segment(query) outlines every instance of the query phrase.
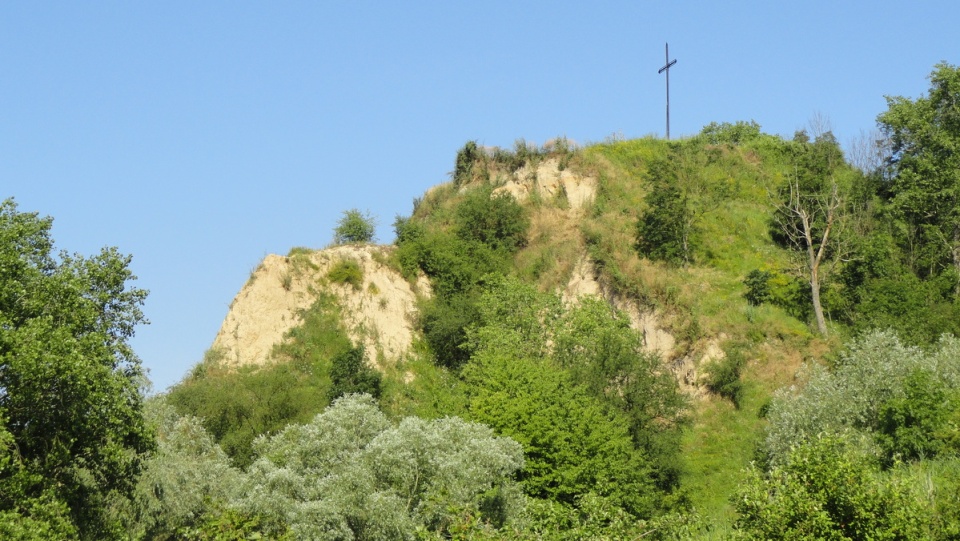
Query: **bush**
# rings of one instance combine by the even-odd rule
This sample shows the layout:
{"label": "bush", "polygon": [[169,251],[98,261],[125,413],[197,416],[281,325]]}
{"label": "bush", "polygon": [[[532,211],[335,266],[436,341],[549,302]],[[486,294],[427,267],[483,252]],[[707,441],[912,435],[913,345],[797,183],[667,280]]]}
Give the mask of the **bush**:
{"label": "bush", "polygon": [[875,331],[854,342],[838,361],[835,369],[831,372],[818,365],[810,366],[808,381],[801,392],[785,389],[778,391],[770,408],[768,418],[770,422],[765,444],[769,459],[775,464],[781,462],[793,448],[821,433],[832,434],[855,432],[864,442],[880,441],[887,454],[900,453],[905,459],[933,450],[937,439],[951,440],[950,431],[937,434],[950,426],[943,421],[954,418],[936,392],[927,388],[923,378],[929,377],[946,396],[955,396],[960,390],[960,340],[947,336],[929,353],[916,348],[903,345],[892,333]]}
{"label": "bush", "polygon": [[851,444],[842,438],[832,436],[818,438],[791,451],[785,464],[764,475],[754,470],[746,485],[734,499],[739,516],[735,524],[740,539],[774,540],[785,539],[845,539],[856,540],[879,539],[925,539],[929,521],[920,496],[894,480],[877,474],[875,465],[866,457],[856,452]]}
{"label": "bush", "polygon": [[754,306],[758,306],[771,299],[771,294],[770,281],[772,277],[772,272],[758,269],[753,269],[744,280],[744,284],[747,288],[747,292],[743,295],[749,303]]}
{"label": "bush", "polygon": [[483,157],[476,141],[468,141],[456,154],[455,168],[453,175],[453,184],[458,187],[464,184],[470,180],[470,176],[477,161]]}
{"label": "bush", "polygon": [[330,372],[331,384],[328,396],[331,401],[349,393],[359,393],[368,394],[378,399],[381,392],[381,374],[366,364],[364,358],[364,348],[361,346],[352,348],[337,355],[333,358]]}
{"label": "bush", "polygon": [[344,212],[334,231],[334,244],[338,245],[354,243],[368,243],[373,241],[375,237],[376,219],[368,213],[363,213],[356,209],[351,209]]}
{"label": "bush", "polygon": [[732,401],[735,407],[739,409],[743,398],[744,388],[741,378],[741,372],[746,362],[746,358],[740,346],[726,348],[724,359],[720,359],[709,365],[706,369],[707,378],[706,383],[708,388],[713,392]]}
{"label": "bush", "polygon": [[354,290],[360,290],[363,280],[363,272],[359,264],[356,260],[344,258],[337,262],[328,272],[327,277],[331,282],[341,284],[348,284],[352,286]]}
{"label": "bush", "polygon": [[681,264],[689,262],[692,252],[693,237],[695,233],[692,214],[687,197],[680,185],[673,165],[664,160],[656,160],[649,165],[652,189],[646,198],[646,209],[641,213],[636,226],[636,248],[640,256],[675,264]]}
{"label": "bush", "polygon": [[456,233],[459,238],[468,241],[478,241],[497,251],[513,252],[527,243],[526,234],[529,227],[529,220],[523,207],[508,193],[493,194],[491,185],[470,191],[456,208],[454,220]]}

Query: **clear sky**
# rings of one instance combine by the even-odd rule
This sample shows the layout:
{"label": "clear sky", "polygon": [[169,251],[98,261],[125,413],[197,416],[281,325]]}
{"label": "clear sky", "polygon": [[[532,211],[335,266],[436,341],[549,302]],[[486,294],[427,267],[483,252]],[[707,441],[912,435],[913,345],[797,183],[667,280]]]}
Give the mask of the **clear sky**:
{"label": "clear sky", "polygon": [[519,138],[540,144],[561,134],[579,143],[600,142],[614,134],[628,138],[665,133],[664,43],[678,62],[671,70],[671,136],[693,135],[709,122],[755,120],[768,132],[790,136],[818,113],[828,118],[842,143],[875,127],[875,117],[885,109],[884,95],[922,96],[928,88],[927,76],[938,61],[960,64],[960,2],[819,1],[690,2],[610,1],[206,2],[182,2],[0,2],[0,198],[15,197],[21,210],[52,216],[57,247],[89,255],[108,245],[132,255],[138,285],[152,291],[144,309],[152,324],[140,328],[133,342],[158,392],[182,378],[210,346],[231,301],[262,257],[298,246],[324,248],[342,211],[354,207],[379,217],[378,240],[391,243],[394,215],[411,213],[413,198],[450,177],[456,150],[469,140],[509,147]]}

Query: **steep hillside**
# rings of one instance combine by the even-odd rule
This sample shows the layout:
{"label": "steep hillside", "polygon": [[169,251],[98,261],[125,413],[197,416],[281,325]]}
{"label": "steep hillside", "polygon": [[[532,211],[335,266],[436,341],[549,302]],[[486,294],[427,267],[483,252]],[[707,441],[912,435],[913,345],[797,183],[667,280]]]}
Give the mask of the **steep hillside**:
{"label": "steep hillside", "polygon": [[[759,133],[754,125],[718,126],[693,139],[671,142],[647,138],[574,148],[561,140],[542,149],[519,142],[513,152],[467,144],[458,154],[453,178],[415,199],[412,215],[395,220],[397,239],[393,246],[354,244],[266,257],[233,302],[207,360],[170,395],[180,410],[219,420],[208,427],[240,464],[245,464],[253,437],[311,417],[330,402],[334,365],[350,347],[364,346],[367,364],[383,373],[381,405],[390,415],[461,416],[496,426],[504,419],[476,410],[492,369],[480,361],[486,340],[506,340],[525,309],[536,310],[522,325],[545,326],[526,338],[509,338],[519,356],[531,355],[530,344],[540,343],[545,383],[554,369],[575,378],[600,378],[588,392],[632,431],[632,446],[650,462],[650,480],[667,501],[686,501],[717,523],[728,523],[732,510],[729,500],[750,461],[764,424],[761,414],[775,389],[790,384],[804,360],[823,358],[837,347],[845,327],[834,325],[831,339],[820,336],[809,325],[810,313],[794,253],[770,233],[776,195],[789,177],[791,153],[802,145]],[[576,318],[601,318],[584,328],[628,327],[639,345],[583,348],[560,327],[586,325]],[[264,397],[300,385],[306,398],[276,406],[265,405]],[[749,302],[746,278],[759,272],[769,293],[765,302]],[[585,361],[598,354],[615,356],[580,368],[561,347],[572,347]],[[641,383],[654,386],[628,401],[613,390]],[[489,312],[499,303],[511,304],[526,295],[528,300],[491,321]],[[659,376],[668,376],[685,400],[674,398]],[[591,311],[597,306],[584,299],[602,299],[607,316]],[[503,428],[523,441],[522,429],[508,423]],[[634,502],[631,513],[651,513],[653,508]],[[608,329],[624,345],[634,339]],[[218,394],[233,387],[235,400]]]}

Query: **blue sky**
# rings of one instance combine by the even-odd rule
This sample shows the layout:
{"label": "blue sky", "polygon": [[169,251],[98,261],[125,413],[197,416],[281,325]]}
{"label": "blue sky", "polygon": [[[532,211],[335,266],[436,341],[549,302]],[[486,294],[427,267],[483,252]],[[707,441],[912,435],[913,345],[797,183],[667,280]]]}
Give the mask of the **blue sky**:
{"label": "blue sky", "polygon": [[709,122],[756,120],[765,131],[790,136],[817,112],[828,118],[842,143],[873,127],[888,95],[921,96],[928,88],[927,76],[938,61],[960,64],[960,2],[563,2],[241,2],[12,2],[0,2],[0,198],[15,197],[21,210],[52,216],[57,247],[89,255],[109,245],[131,254],[139,286],[152,290],[144,310],[153,324],[140,328],[133,343],[159,391],[178,381],[209,347],[235,294],[266,253],[287,253],[292,246],[325,247],[343,210],[357,207],[379,217],[379,241],[391,242],[393,217],[411,212],[413,198],[448,178],[457,149],[469,140],[510,147],[518,137],[540,144],[560,134],[580,143],[599,142],[614,134],[630,137],[664,134],[664,42],[678,62],[671,72],[671,136],[693,135]]}

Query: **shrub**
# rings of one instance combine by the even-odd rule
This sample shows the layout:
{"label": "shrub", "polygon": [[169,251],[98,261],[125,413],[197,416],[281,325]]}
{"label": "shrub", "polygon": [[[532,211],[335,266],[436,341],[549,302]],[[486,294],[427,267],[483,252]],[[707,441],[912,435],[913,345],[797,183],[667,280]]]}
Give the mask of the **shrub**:
{"label": "shrub", "polygon": [[363,280],[363,271],[359,264],[356,260],[345,258],[337,262],[328,272],[327,277],[331,282],[341,284],[350,284],[354,290],[360,290]]}
{"label": "shrub", "polygon": [[775,540],[782,539],[924,539],[929,522],[920,495],[888,477],[877,475],[875,464],[855,450],[855,446],[836,435],[816,439],[792,450],[785,464],[764,475],[754,470],[744,487],[734,499],[739,516],[735,524],[739,539]]}
{"label": "shrub", "polygon": [[375,398],[379,398],[381,391],[381,374],[366,364],[364,358],[364,348],[361,346],[352,348],[337,355],[333,358],[330,372],[331,384],[328,396],[331,401],[349,393],[359,393],[368,394]]}
{"label": "shrub", "polygon": [[694,232],[692,217],[686,196],[681,189],[670,165],[659,160],[650,164],[652,178],[652,190],[646,198],[646,210],[641,213],[636,226],[636,248],[640,256],[675,264],[687,263],[690,259],[692,238]]}
{"label": "shrub", "polygon": [[746,362],[746,358],[740,345],[727,348],[725,358],[720,359],[709,365],[706,369],[707,378],[706,383],[708,388],[713,392],[732,401],[735,407],[739,409],[742,401],[744,390],[741,373]]}
{"label": "shrub", "polygon": [[459,187],[470,180],[470,176],[477,161],[482,158],[482,154],[476,142],[472,140],[465,143],[464,147],[457,151],[453,179],[454,185]]}
{"label": "shrub", "polygon": [[492,186],[485,186],[468,193],[464,199],[456,208],[454,220],[456,233],[459,238],[469,241],[478,241],[493,249],[512,252],[526,245],[526,234],[529,227],[529,220],[523,207],[509,193],[492,194]]}
{"label": "shrub", "polygon": [[334,244],[338,245],[354,243],[368,243],[373,241],[375,237],[376,219],[368,213],[363,213],[356,209],[351,209],[344,212],[334,231]]}

